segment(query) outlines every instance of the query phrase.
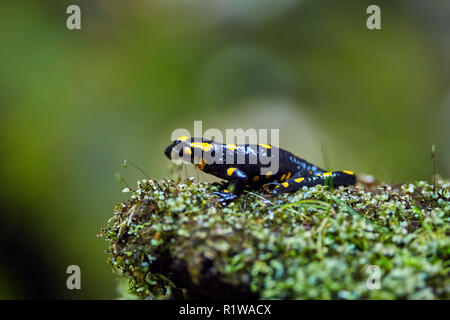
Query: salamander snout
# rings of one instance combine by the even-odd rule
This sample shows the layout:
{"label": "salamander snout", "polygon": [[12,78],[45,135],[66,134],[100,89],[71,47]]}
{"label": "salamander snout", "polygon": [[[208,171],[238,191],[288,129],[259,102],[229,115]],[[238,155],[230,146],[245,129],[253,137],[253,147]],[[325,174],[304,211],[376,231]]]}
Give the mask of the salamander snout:
{"label": "salamander snout", "polygon": [[184,141],[177,139],[170,145],[166,148],[164,153],[168,159],[172,160],[175,159],[183,158],[184,154],[184,150],[186,146],[187,147],[190,148],[189,144]]}
{"label": "salamander snout", "polygon": [[167,158],[171,160],[171,156],[173,148],[173,144],[169,145],[165,150],[164,154],[165,154]]}

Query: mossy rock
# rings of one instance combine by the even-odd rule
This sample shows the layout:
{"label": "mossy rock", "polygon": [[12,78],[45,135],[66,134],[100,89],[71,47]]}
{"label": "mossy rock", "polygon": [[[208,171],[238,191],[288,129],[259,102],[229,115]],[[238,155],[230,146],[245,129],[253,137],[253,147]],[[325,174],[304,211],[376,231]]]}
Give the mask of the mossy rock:
{"label": "mossy rock", "polygon": [[[211,299],[231,298],[294,299],[450,299],[449,262],[449,182],[438,179],[436,186],[423,182],[393,186],[359,183],[355,187],[331,189],[323,186],[303,189],[295,194],[283,194],[275,197],[267,194],[267,190],[247,192],[237,201],[223,208],[213,193],[221,186],[217,183],[197,183],[190,179],[184,181],[160,180],[139,180],[136,190],[123,189],[131,194],[129,200],[116,205],[114,215],[100,233],[108,242],[109,261],[115,272],[126,279],[126,298],[162,299],[166,298]],[[368,286],[370,266],[380,271],[380,289]]]}

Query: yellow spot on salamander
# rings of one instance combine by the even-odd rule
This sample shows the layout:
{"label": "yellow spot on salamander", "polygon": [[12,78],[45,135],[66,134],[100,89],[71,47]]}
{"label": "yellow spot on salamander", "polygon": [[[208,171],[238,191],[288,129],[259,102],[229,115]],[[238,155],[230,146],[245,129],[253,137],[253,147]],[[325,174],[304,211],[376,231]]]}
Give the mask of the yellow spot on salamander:
{"label": "yellow spot on salamander", "polygon": [[294,180],[295,182],[299,183],[305,179],[303,178],[298,178]]}
{"label": "yellow spot on salamander", "polygon": [[269,170],[266,174],[266,178],[269,178],[272,174],[271,170],[270,172]]}
{"label": "yellow spot on salamander", "polygon": [[346,170],[342,170],[344,171],[342,172],[350,175],[354,175],[354,172]]}
{"label": "yellow spot on salamander", "polygon": [[201,158],[199,162],[198,167],[200,170],[203,170],[204,166],[207,164],[205,160],[202,158]]}
{"label": "yellow spot on salamander", "polygon": [[212,149],[213,147],[213,145],[209,143],[197,142],[193,142],[192,144],[191,142],[191,147],[198,148],[199,148],[204,151],[208,151]]}
{"label": "yellow spot on salamander", "polygon": [[229,193],[229,190],[225,189],[224,190],[225,193]]}
{"label": "yellow spot on salamander", "polygon": [[275,189],[280,187],[278,184],[275,188]]}
{"label": "yellow spot on salamander", "polygon": [[291,176],[291,172],[288,172],[287,177],[286,175],[286,180],[289,180]]}
{"label": "yellow spot on salamander", "polygon": [[285,182],[281,184],[286,188],[290,185],[289,184],[288,182]]}
{"label": "yellow spot on salamander", "polygon": [[190,148],[186,147],[184,149],[184,153],[188,155],[191,155],[192,154],[192,150]]}
{"label": "yellow spot on salamander", "polygon": [[268,149],[271,149],[271,146],[267,144],[260,144],[258,145]]}
{"label": "yellow spot on salamander", "polygon": [[283,174],[280,179],[280,181],[284,181],[286,177],[286,176],[287,175]]}
{"label": "yellow spot on salamander", "polygon": [[318,176],[322,175],[323,176],[330,176],[333,174],[330,172],[324,172],[326,173],[318,174]]}
{"label": "yellow spot on salamander", "polygon": [[237,145],[235,144],[227,144],[227,146],[226,144],[227,148],[234,151],[237,147]]}
{"label": "yellow spot on salamander", "polygon": [[177,139],[177,140],[186,141],[190,138],[186,136],[179,136]]}
{"label": "yellow spot on salamander", "polygon": [[235,170],[238,170],[235,168],[228,168],[227,171],[227,175],[230,176],[232,175]]}
{"label": "yellow spot on salamander", "polygon": [[259,180],[260,177],[258,176],[254,176],[252,180],[254,182],[260,181]]}

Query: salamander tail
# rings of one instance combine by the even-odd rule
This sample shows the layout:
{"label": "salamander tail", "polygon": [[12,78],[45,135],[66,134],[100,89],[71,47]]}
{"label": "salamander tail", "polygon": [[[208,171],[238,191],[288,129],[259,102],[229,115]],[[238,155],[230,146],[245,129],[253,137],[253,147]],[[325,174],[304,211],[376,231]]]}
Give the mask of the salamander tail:
{"label": "salamander tail", "polygon": [[273,194],[286,193],[292,193],[297,191],[305,186],[308,187],[312,187],[318,185],[329,185],[334,187],[341,186],[345,186],[354,185],[356,182],[356,178],[355,173],[351,171],[344,170],[342,171],[326,172],[318,174],[314,176],[295,178],[290,179],[277,185],[272,191]]}

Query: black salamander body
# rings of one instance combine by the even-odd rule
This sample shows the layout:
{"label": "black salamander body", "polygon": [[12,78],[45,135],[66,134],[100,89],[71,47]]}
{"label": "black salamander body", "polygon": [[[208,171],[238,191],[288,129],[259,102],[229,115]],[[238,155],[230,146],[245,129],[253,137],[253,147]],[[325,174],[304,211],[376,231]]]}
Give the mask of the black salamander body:
{"label": "black salamander body", "polygon": [[[202,171],[230,182],[228,188],[216,193],[220,196],[220,201],[226,203],[235,199],[241,194],[246,187],[257,188],[263,184],[271,183],[276,185],[272,191],[273,194],[295,192],[305,186],[310,187],[321,184],[329,184],[335,186],[348,186],[356,183],[356,178],[354,172],[345,170],[341,171],[328,172],[296,156],[288,151],[265,144],[250,144],[240,145],[219,143],[202,138],[189,138],[185,136],[181,136],[165,149],[165,155],[170,159],[181,159],[194,164]],[[278,171],[270,171],[274,159],[278,159]]]}

